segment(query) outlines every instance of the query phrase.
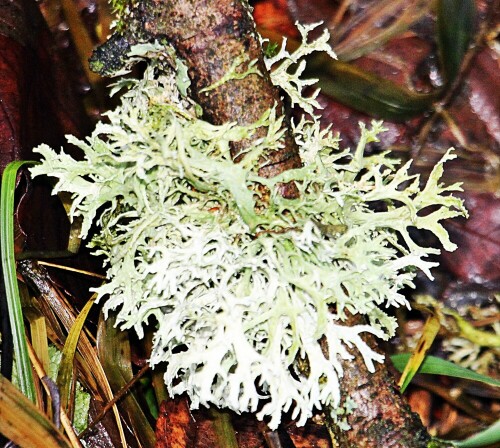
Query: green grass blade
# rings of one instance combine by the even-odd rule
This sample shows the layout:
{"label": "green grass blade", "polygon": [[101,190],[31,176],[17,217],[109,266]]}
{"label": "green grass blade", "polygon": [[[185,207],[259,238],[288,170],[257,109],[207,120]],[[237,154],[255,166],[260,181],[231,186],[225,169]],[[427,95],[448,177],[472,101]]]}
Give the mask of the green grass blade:
{"label": "green grass blade", "polygon": [[[459,378],[481,382],[494,386],[500,387],[500,381],[473,371],[437,357],[431,356],[427,356],[421,365],[421,366],[417,373],[426,374],[433,374],[442,375]],[[402,372],[410,358],[411,354],[399,354],[391,356],[391,360],[398,371]]]}
{"label": "green grass blade", "polygon": [[5,286],[9,318],[11,325],[15,360],[20,390],[27,397],[35,403],[36,395],[31,366],[25,336],[25,329],[17,280],[14,247],[14,205],[16,180],[18,170],[24,165],[31,165],[36,162],[20,161],[15,161],[8,164],[3,173],[0,198],[0,224],[1,260],[3,271],[3,279]]}
{"label": "green grass blade", "polygon": [[72,385],[74,359],[78,343],[85,321],[92,306],[98,294],[94,294],[87,302],[76,318],[67,337],[63,350],[56,382],[60,392],[61,398],[61,406],[67,413],[70,400]]}
{"label": "green grass blade", "polygon": [[496,444],[500,442],[500,420],[498,420],[488,428],[472,436],[465,440],[461,441],[455,441],[455,446],[459,448],[471,448],[487,446]]}
{"label": "green grass blade", "polygon": [[308,75],[319,79],[318,85],[323,93],[332,97],[341,103],[372,116],[393,121],[403,121],[431,110],[434,102],[442,96],[444,90],[438,89],[429,93],[417,93],[383,78],[363,70],[352,64],[332,59],[325,55],[321,54],[311,58],[307,70]]}
{"label": "green grass blade", "polygon": [[474,25],[476,13],[476,8],[474,0],[438,0],[437,5],[438,49],[446,80],[449,83],[453,82],[459,72],[464,57],[473,38],[474,32]]}

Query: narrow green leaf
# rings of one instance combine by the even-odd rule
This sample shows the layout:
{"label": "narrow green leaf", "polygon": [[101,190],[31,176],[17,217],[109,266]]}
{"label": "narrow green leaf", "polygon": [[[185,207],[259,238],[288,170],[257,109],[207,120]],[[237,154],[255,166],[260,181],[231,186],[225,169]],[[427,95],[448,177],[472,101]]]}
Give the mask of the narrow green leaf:
{"label": "narrow green leaf", "polygon": [[[500,387],[500,381],[473,371],[437,357],[428,355],[425,359],[417,373],[442,375],[459,378],[481,382],[494,386]],[[402,372],[411,356],[411,354],[399,354],[391,356],[391,360],[398,371]]]}
{"label": "narrow green leaf", "polygon": [[413,92],[390,81],[362,70],[351,64],[327,58],[324,54],[311,59],[309,66],[309,75],[319,78],[318,85],[324,93],[331,96],[341,103],[375,117],[396,121],[403,121],[430,110],[433,104],[442,94],[441,89],[427,94]]}
{"label": "narrow green leaf", "polygon": [[67,337],[63,350],[56,383],[60,391],[61,401],[61,407],[67,412],[72,384],[73,372],[74,358],[78,341],[88,314],[97,296],[95,293],[88,301],[75,320]]}
{"label": "narrow green leaf", "polygon": [[445,77],[448,83],[452,82],[459,72],[462,61],[467,51],[474,32],[475,13],[475,0],[438,0],[437,7],[438,46]]}
{"label": "narrow green leaf", "polygon": [[465,440],[461,441],[454,441],[456,447],[461,448],[472,448],[479,447],[496,444],[500,443],[500,420],[498,420],[488,428],[472,436]]}
{"label": "narrow green leaf", "polygon": [[403,393],[415,374],[416,374],[425,358],[427,352],[431,346],[441,326],[439,318],[432,314],[426,321],[423,331],[416,348],[406,365],[398,384],[400,387],[401,393]]}
{"label": "narrow green leaf", "polygon": [[45,448],[70,448],[71,444],[44,414],[26,397],[22,394],[4,377],[0,375],[0,432],[19,446],[23,448],[30,448],[43,446]]}
{"label": "narrow green leaf", "polygon": [[3,173],[2,178],[0,201],[0,244],[3,279],[5,285],[6,295],[13,340],[15,361],[20,389],[24,395],[35,403],[36,395],[31,366],[25,337],[25,330],[16,272],[16,266],[14,248],[14,201],[17,172],[24,165],[32,165],[36,162],[22,161],[15,161],[8,164]]}

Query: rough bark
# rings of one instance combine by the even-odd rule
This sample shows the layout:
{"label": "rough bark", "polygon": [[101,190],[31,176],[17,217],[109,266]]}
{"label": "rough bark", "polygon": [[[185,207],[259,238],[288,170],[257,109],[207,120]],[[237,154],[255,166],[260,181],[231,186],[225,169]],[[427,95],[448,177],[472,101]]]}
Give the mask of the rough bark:
{"label": "rough bark", "polygon": [[[207,117],[215,124],[219,124],[236,121],[240,124],[246,125],[254,123],[275,103],[279,115],[284,114],[284,109],[279,93],[271,82],[264,63],[260,44],[249,11],[241,2],[225,1],[213,1],[197,2],[150,0],[150,8],[159,12],[144,24],[146,30],[154,35],[165,35],[174,45],[178,53],[187,63],[192,84],[192,96],[203,108]],[[262,174],[271,176],[285,169],[300,166],[297,148],[291,134],[287,130],[283,151],[268,155],[270,160],[262,170]],[[221,79],[230,69],[235,57],[243,54],[247,54],[247,61],[239,68],[243,72],[251,61],[257,60],[257,67],[262,75],[253,74],[235,82],[227,82],[212,90],[200,94],[199,92]],[[232,154],[234,159],[252,143],[244,140],[234,145]],[[254,135],[254,139],[262,137],[266,132],[266,128],[262,128]]]}
{"label": "rough bark", "polygon": [[[216,124],[233,121],[243,124],[255,122],[268,109],[276,103],[278,111],[284,112],[283,104],[265,69],[262,53],[247,1],[216,0],[146,0],[132,15],[131,31],[112,41],[108,55],[117,52],[119,58],[126,46],[141,40],[167,37],[187,64],[192,84],[191,96],[202,106],[206,119]],[[428,446],[430,438],[417,415],[412,413],[396,389],[385,367],[380,364],[374,374],[368,372],[360,355],[354,361],[342,362],[345,374],[342,380],[343,393],[356,401],[358,407],[347,419],[353,429],[343,432],[330,425],[330,431],[335,445],[348,447],[399,447],[420,448]],[[287,169],[302,166],[291,132],[288,128],[282,150],[267,155],[269,162],[260,172],[266,176],[274,176]],[[199,91],[211,85],[227,73],[232,63],[243,52],[248,55],[248,62],[241,67],[244,71],[249,61],[255,60],[263,76],[251,75],[241,80],[232,80],[204,94]],[[93,64],[101,65],[109,62],[105,47],[97,53]],[[233,147],[233,157],[237,160],[240,153],[252,141],[247,141]],[[298,194],[295,185],[289,185],[281,192],[290,197]],[[359,323],[359,317],[352,317],[346,325]],[[266,129],[261,129],[254,139],[265,133]],[[368,338],[371,346],[377,345],[372,338]],[[116,64],[116,57],[110,64]]]}
{"label": "rough bark", "polygon": [[[394,379],[385,364],[376,364],[376,369],[374,373],[369,372],[361,356],[356,356],[355,360],[343,362],[344,374],[341,380],[341,388],[344,393],[344,397],[349,397],[355,402],[357,407],[345,418],[351,429],[347,431],[342,431],[336,426],[328,422],[329,429],[335,444],[340,447],[383,447],[387,448],[406,447],[427,447],[431,437],[423,426],[418,415],[412,412],[405,400],[398,391]],[[352,326],[365,323],[363,317],[358,315],[354,316],[350,315],[344,324]],[[376,340],[370,333],[362,338],[373,349],[377,348]]]}
{"label": "rough bark", "polygon": [[[97,52],[92,63],[105,73],[108,65],[111,69],[120,64],[119,58],[129,46],[138,40],[167,38],[174,46],[179,55],[186,63],[191,81],[191,96],[202,106],[205,118],[215,124],[234,122],[243,125],[255,123],[271,106],[276,105],[277,115],[284,114],[284,105],[277,89],[271,82],[265,66],[259,40],[247,2],[225,0],[221,1],[147,0],[139,4],[139,9],[133,12],[132,26],[133,32],[127,31],[123,37],[113,39],[107,48]],[[301,163],[296,144],[287,125],[282,149],[266,154],[259,173],[267,177],[272,177],[288,169],[300,167]],[[221,79],[230,69],[235,59],[242,54],[248,56],[239,68],[242,73],[246,71],[250,62],[257,61],[256,66],[262,75],[252,74],[240,80],[232,80],[206,92],[199,93]],[[260,138],[268,131],[264,128],[259,128],[250,140],[235,143],[232,148],[232,157],[237,161],[244,150],[250,146],[253,140]],[[282,186],[281,192],[286,198],[298,195],[294,184]],[[110,51],[118,54],[118,60],[109,58]]]}

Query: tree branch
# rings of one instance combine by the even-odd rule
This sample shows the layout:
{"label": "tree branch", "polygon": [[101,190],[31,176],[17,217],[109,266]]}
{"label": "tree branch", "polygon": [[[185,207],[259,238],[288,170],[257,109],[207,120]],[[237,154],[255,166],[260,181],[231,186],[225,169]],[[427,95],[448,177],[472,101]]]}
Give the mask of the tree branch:
{"label": "tree branch", "polygon": [[[216,125],[235,121],[239,124],[246,125],[256,122],[266,111],[275,105],[278,114],[285,114],[285,109],[277,88],[273,86],[264,64],[261,46],[247,2],[230,0],[145,0],[131,15],[130,26],[123,36],[115,37],[109,45],[110,50],[102,49],[96,53],[93,63],[96,67],[109,62],[109,54],[124,54],[126,46],[142,40],[166,38],[175,48],[178,54],[186,62],[191,82],[191,95],[203,108],[205,118]],[[385,367],[378,364],[375,374],[368,372],[361,356],[358,352],[354,360],[341,362],[345,373],[342,382],[344,397],[349,397],[356,402],[357,408],[346,418],[352,429],[343,432],[330,421],[328,425],[335,445],[348,447],[401,447],[420,448],[428,446],[431,439],[416,414],[413,414],[397,390]],[[291,168],[301,167],[297,146],[291,133],[289,122],[285,121],[286,131],[281,149],[265,155],[267,164],[260,171],[261,175],[271,177]],[[253,60],[261,74],[252,74],[240,79],[232,79],[208,91],[203,90],[213,85],[229,72],[235,59],[243,55],[245,61],[238,69],[245,72]],[[246,148],[268,131],[262,127],[251,139],[235,144],[232,150],[233,159],[237,161]],[[298,191],[294,183],[282,187],[282,194],[287,197],[297,197]],[[363,324],[361,316],[350,316],[345,325]],[[364,338],[375,348],[375,340],[370,335]]]}

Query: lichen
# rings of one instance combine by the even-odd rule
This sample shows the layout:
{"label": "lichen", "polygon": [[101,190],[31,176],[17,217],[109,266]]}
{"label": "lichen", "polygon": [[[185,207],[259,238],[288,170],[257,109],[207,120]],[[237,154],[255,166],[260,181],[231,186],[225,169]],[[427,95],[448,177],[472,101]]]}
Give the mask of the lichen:
{"label": "lichen", "polygon": [[337,408],[333,408],[330,414],[331,421],[342,431],[348,431],[351,427],[348,422],[347,418],[357,407],[356,402],[350,397],[346,397],[343,401]]}
{"label": "lichen", "polygon": [[[203,93],[208,94],[208,92],[217,88],[223,84],[229,81],[238,79],[242,79],[252,74],[262,76],[262,75],[256,66],[257,60],[248,61],[248,55],[244,54],[241,54],[235,58],[228,72],[220,79],[216,82],[209,86],[200,90],[199,93]],[[246,69],[242,71],[241,67],[246,63],[248,63]]]}
{"label": "lichen", "polygon": [[[419,246],[408,230],[413,227],[432,231],[449,251],[455,247],[439,221],[466,213],[460,200],[449,194],[460,187],[440,185],[443,163],[455,156],[449,150],[433,170],[425,187],[420,190],[418,177],[409,173],[410,163],[400,166],[386,153],[366,157],[363,148],[383,131],[382,123],[373,122],[371,128],[362,127],[360,143],[352,154],[348,149],[340,150],[338,138],[328,129],[321,129],[315,114],[292,125],[305,165],[270,179],[258,175],[262,153],[278,148],[283,134],[283,118],[270,108],[257,122],[244,127],[231,123],[215,126],[198,117],[196,106],[179,91],[175,64],[168,60],[169,49],[135,49],[133,58],[145,58],[149,63],[141,80],[121,81],[117,88],[127,88],[120,103],[84,142],[69,136],[69,141],[83,150],[84,158],[80,162],[43,144],[36,149],[44,160],[31,171],[34,176],[47,175],[58,179],[54,190],[72,193],[71,216],[83,218],[82,237],[86,236],[94,223],[100,230],[90,243],[105,260],[108,282],[97,290],[107,312],[118,309],[117,322],[122,329],[134,329],[141,338],[145,323],[156,325],[150,364],[166,363],[165,381],[171,395],[188,392],[192,407],[215,405],[239,412],[253,411],[275,429],[288,409],[302,426],[317,408],[340,404],[339,378],[343,375],[340,359],[352,359],[357,348],[370,371],[384,358],[362,341],[363,332],[387,339],[393,335],[397,324],[385,309],[392,306],[409,306],[400,289],[412,285],[416,267],[431,277],[429,255],[438,253],[439,249]],[[299,71],[279,83],[300,107],[311,113],[315,98],[303,98]],[[268,129],[265,137],[256,140],[239,165],[231,161],[230,144],[248,138],[260,127]],[[279,183],[295,182],[301,194],[297,199],[285,199],[279,193]],[[369,324],[350,327],[343,324],[346,311],[367,315]],[[281,52],[283,63],[299,59]],[[308,53],[315,45],[308,42],[299,52]],[[306,373],[297,366],[306,360],[308,368]],[[319,340],[324,340],[327,353],[323,352]],[[316,48],[325,48],[321,38]]]}

